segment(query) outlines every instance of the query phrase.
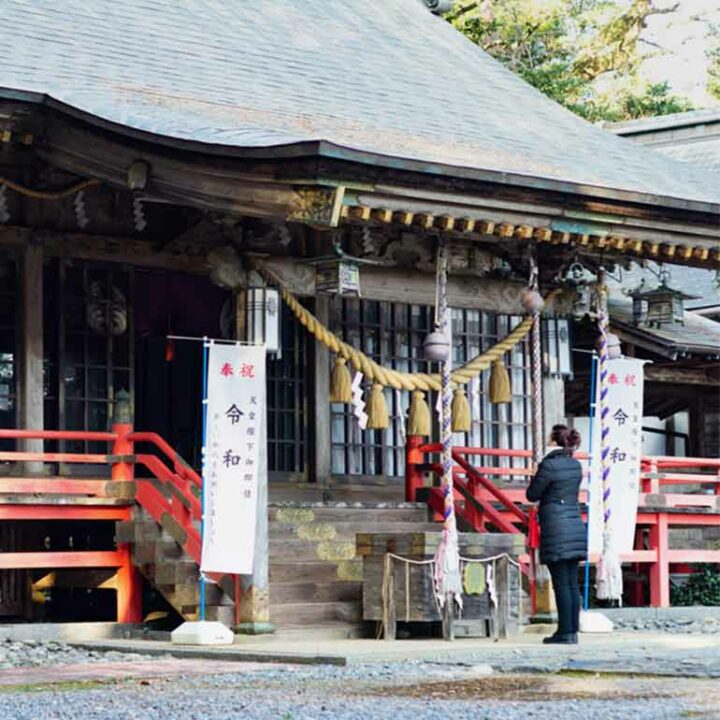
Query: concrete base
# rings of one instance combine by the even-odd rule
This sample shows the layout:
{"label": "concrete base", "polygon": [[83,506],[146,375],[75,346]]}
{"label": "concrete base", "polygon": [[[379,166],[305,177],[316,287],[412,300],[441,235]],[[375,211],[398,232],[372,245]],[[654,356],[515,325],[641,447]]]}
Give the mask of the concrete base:
{"label": "concrete base", "polygon": [[276,633],[276,626],[269,622],[244,622],[233,627],[233,631],[237,634],[254,635],[261,635]]}
{"label": "concrete base", "polygon": [[579,626],[580,633],[586,634],[595,633],[611,633],[614,628],[613,622],[605,615],[597,610],[593,611],[584,611],[580,611]]}
{"label": "concrete base", "polygon": [[0,623],[0,641],[23,641],[32,640],[40,642],[77,642],[113,639],[129,639],[143,634],[143,626],[139,624],[108,622],[79,622],[77,623]]}
{"label": "concrete base", "polygon": [[201,646],[224,645],[231,645],[234,641],[234,635],[232,631],[220,622],[210,621],[198,621],[194,622],[185,622],[177,628],[171,634],[171,640],[172,644]]}

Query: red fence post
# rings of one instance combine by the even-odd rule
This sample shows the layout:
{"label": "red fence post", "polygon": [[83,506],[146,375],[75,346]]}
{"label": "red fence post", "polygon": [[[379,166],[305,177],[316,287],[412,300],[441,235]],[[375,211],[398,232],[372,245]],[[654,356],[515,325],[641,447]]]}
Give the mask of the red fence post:
{"label": "red fence post", "polygon": [[123,555],[123,561],[117,572],[116,583],[117,623],[142,623],[142,594],[140,577],[132,562],[130,544],[118,544],[117,550]]}
{"label": "red fence post", "polygon": [[[129,544],[123,543],[117,545],[117,550],[123,554],[123,563],[118,569],[116,580],[117,621],[123,623],[142,623],[142,601],[141,584],[139,575],[132,562],[131,548]],[[134,464],[125,460],[119,460],[116,456],[132,456],[134,451],[134,444],[128,437],[133,429],[131,423],[113,423],[112,430],[115,435],[111,453],[113,457],[112,462],[111,475],[112,481],[123,482],[134,482]]]}
{"label": "red fence post", "polygon": [[424,441],[422,436],[408,436],[406,442],[406,466],[405,498],[407,502],[415,502],[417,489],[423,487],[423,473],[417,466],[423,462],[423,454],[420,449]]}
{"label": "red fence post", "polygon": [[[111,452],[112,456],[129,456],[133,454],[134,450],[134,444],[128,437],[132,432],[132,425],[128,423],[115,423],[112,427],[113,433],[116,435]],[[118,481],[131,482],[134,478],[134,468],[133,463],[125,461],[118,460],[114,457],[112,463],[112,467],[111,476],[113,481]]]}
{"label": "red fence post", "polygon": [[655,561],[650,566],[649,576],[650,582],[650,606],[655,607],[670,607],[670,586],[668,553],[669,547],[669,530],[667,513],[657,512],[657,523],[650,528],[650,548],[656,551],[657,555]]}

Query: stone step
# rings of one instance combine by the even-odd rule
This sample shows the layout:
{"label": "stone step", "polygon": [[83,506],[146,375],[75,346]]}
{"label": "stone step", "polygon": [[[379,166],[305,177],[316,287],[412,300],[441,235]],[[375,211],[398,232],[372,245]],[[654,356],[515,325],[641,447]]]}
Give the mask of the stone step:
{"label": "stone step", "polygon": [[337,602],[293,603],[273,604],[271,599],[271,615],[273,623],[282,628],[291,627],[313,626],[336,622],[352,624],[360,624],[362,620],[361,602]]}

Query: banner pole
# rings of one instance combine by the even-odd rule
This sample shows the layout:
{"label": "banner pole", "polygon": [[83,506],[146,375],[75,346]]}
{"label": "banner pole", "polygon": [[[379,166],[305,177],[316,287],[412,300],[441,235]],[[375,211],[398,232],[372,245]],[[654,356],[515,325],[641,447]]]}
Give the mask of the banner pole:
{"label": "banner pole", "polygon": [[589,605],[590,563],[589,557],[590,553],[590,526],[591,504],[591,492],[592,470],[594,443],[594,421],[596,409],[596,385],[597,363],[597,354],[593,352],[591,358],[591,381],[589,413],[589,438],[588,485],[586,501],[587,513],[586,539],[587,545],[584,574],[584,584],[583,609],[588,611]]}
{"label": "banner pole", "polygon": [[[204,542],[205,526],[205,506],[207,455],[208,451],[207,446],[207,421],[208,399],[208,368],[209,342],[207,338],[203,338],[203,356],[202,411],[202,478],[203,480],[201,498],[201,548]],[[205,621],[205,578],[201,569],[200,574],[200,600],[199,617],[200,621]]]}

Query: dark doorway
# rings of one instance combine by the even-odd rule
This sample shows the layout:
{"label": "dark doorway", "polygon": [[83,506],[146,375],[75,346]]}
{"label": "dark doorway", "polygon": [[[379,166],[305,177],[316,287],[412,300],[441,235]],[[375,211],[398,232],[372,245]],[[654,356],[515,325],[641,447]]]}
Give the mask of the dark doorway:
{"label": "dark doorway", "polygon": [[163,272],[144,271],[137,269],[135,279],[136,376],[135,428],[156,432],[168,441],[187,462],[199,470],[201,463],[202,417],[202,342],[168,340],[168,335],[222,338],[221,319],[224,305],[227,312],[230,293],[215,286],[205,277]]}

